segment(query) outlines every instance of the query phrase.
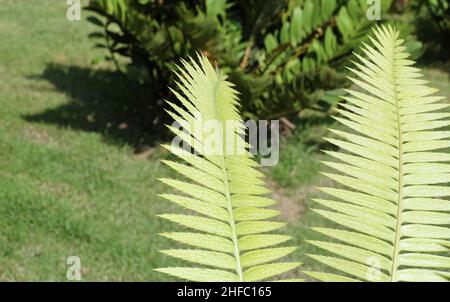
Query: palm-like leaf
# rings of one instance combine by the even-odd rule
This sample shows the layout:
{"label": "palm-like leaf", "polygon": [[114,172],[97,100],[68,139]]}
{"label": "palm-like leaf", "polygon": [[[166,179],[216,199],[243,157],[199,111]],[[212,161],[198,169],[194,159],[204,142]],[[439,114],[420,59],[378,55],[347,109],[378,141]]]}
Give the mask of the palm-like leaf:
{"label": "palm-like leaf", "polygon": [[328,166],[341,173],[331,173],[325,174],[345,188],[321,188],[332,198],[315,200],[326,208],[314,210],[319,214],[336,223],[346,229],[314,228],[319,232],[337,240],[337,242],[310,241],[315,245],[334,254],[333,256],[310,255],[315,259],[345,274],[309,272],[311,276],[324,281],[346,281],[357,280],[380,281],[445,281],[449,276],[450,260],[448,253],[450,234],[450,201],[444,199],[450,195],[450,189],[447,185],[450,180],[450,155],[440,149],[450,148],[450,132],[439,129],[450,125],[450,114],[442,110],[450,105],[441,102],[443,98],[431,95],[437,91],[427,87],[420,70],[412,66],[398,33],[392,27],[381,27],[374,30],[373,46],[365,45],[362,49],[364,56],[356,55],[360,61],[355,63],[356,69],[349,68],[356,76],[350,79],[359,87],[358,91],[349,90],[338,121],[348,127],[347,131],[332,131],[341,138],[328,140],[345,152],[328,152],[338,162],[324,162]]}
{"label": "palm-like leaf", "polygon": [[[165,214],[160,216],[196,232],[177,232],[161,234],[166,237],[193,247],[189,249],[174,249],[162,251],[165,254],[197,264],[205,265],[212,268],[190,267],[180,267],[162,268],[156,270],[181,278],[194,281],[255,281],[265,279],[297,267],[300,263],[271,263],[291,253],[294,247],[273,247],[288,240],[289,236],[270,234],[264,234],[281,227],[283,223],[266,220],[278,215],[278,211],[264,208],[274,204],[272,200],[260,195],[268,193],[261,178],[262,174],[255,169],[257,165],[251,158],[247,149],[243,155],[226,152],[226,142],[235,142],[236,146],[244,142],[242,136],[243,125],[237,109],[238,98],[236,92],[222,74],[214,69],[205,57],[201,57],[198,64],[192,60],[188,63],[182,60],[184,69],[179,69],[179,87],[184,96],[174,91],[174,93],[185,108],[169,103],[174,111],[169,113],[187,132],[170,127],[177,136],[194,148],[198,156],[173,146],[165,146],[187,163],[183,164],[165,160],[166,164],[185,177],[187,181],[168,179],[160,179],[165,183],[181,192],[181,195],[167,194],[162,195],[165,199],[202,215]],[[195,131],[195,125],[199,125],[200,121],[218,121],[225,131],[227,121],[238,125],[237,129],[231,133],[232,139],[227,139],[228,133],[224,133],[221,152],[214,152],[206,142],[202,131]]]}

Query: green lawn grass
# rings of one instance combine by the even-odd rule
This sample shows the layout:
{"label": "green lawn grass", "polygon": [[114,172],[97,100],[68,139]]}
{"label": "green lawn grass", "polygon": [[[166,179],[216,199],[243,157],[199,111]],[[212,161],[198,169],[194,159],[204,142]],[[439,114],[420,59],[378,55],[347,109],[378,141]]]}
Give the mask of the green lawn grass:
{"label": "green lawn grass", "polygon": [[[166,278],[154,272],[153,267],[174,263],[156,251],[169,243],[156,235],[165,225],[154,216],[170,208],[156,194],[165,189],[155,178],[169,173],[159,162],[160,153],[155,153],[153,160],[138,160],[133,153],[133,149],[95,123],[89,122],[88,114],[76,96],[83,96],[85,102],[108,102],[104,107],[114,106],[114,98],[122,96],[113,76],[95,77],[90,74],[95,72],[90,63],[96,56],[103,55],[86,36],[94,29],[87,21],[67,22],[65,1],[44,0],[31,4],[27,1],[0,0],[0,101],[0,280],[66,280],[67,256],[80,256],[83,280],[162,280]],[[49,80],[53,77],[67,89],[61,89]],[[72,123],[78,117],[80,126]],[[86,70],[91,72],[74,72],[73,70]]]}
{"label": "green lawn grass", "polygon": [[[119,112],[135,93],[107,64],[91,65],[97,57],[104,55],[103,51],[93,48],[93,42],[86,37],[96,28],[85,21],[86,11],[81,22],[67,22],[65,1],[41,0],[31,4],[27,1],[0,0],[0,230],[0,280],[66,280],[67,256],[78,256],[81,260],[83,280],[159,281],[172,279],[153,271],[153,268],[182,263],[157,253],[159,249],[170,247],[171,243],[156,234],[178,227],[156,218],[157,214],[176,210],[156,195],[167,190],[156,178],[170,176],[171,172],[160,164],[160,159],[169,156],[157,148],[147,161],[134,154],[132,145],[145,135],[127,123],[128,127],[118,127],[128,118]],[[317,175],[317,155],[304,146],[302,140],[292,139],[283,147],[280,165],[268,172],[278,183],[271,183],[283,214],[281,218],[289,222],[285,232],[294,236],[293,244],[300,247],[290,258],[305,262],[303,269],[322,268],[304,255],[318,250],[304,242],[304,238],[318,238],[308,227],[325,223],[308,209],[308,199],[317,194],[312,186],[326,182]],[[443,91],[449,96],[447,73],[433,69],[427,72]],[[301,275],[298,269],[293,275]]]}
{"label": "green lawn grass", "polygon": [[[133,93],[120,76],[114,73],[106,63],[95,67],[90,63],[105,53],[93,47],[93,42],[86,37],[96,29],[85,20],[74,22],[67,21],[65,3],[46,0],[32,5],[22,1],[0,0],[1,9],[0,16],[0,95],[1,102],[0,122],[0,280],[66,280],[67,256],[77,256],[81,258],[83,280],[173,280],[152,270],[157,267],[180,263],[158,253],[159,249],[171,247],[171,243],[157,234],[177,227],[157,218],[157,214],[176,210],[156,195],[167,190],[156,178],[170,176],[170,172],[160,164],[160,158],[168,156],[157,148],[149,160],[137,159],[131,146],[143,134],[135,129],[118,130],[124,101],[129,101]],[[300,243],[307,234],[308,219],[299,219],[305,212],[303,201],[313,192],[308,185],[296,190],[278,189],[274,197],[282,199],[280,208],[289,215],[281,217],[290,221],[285,231],[295,236],[292,244],[302,246],[291,258],[308,262],[303,253],[312,247]],[[295,153],[282,158],[282,167],[274,172],[281,178],[292,163]],[[304,178],[300,177],[290,185],[300,184]],[[308,162],[314,166],[312,157]]]}

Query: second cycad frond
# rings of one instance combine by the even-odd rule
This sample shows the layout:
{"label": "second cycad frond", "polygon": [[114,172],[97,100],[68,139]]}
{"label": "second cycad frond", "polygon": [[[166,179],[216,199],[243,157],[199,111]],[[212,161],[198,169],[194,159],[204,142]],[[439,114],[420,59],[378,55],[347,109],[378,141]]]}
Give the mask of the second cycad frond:
{"label": "second cycad frond", "polygon": [[323,281],[446,281],[449,277],[450,203],[446,198],[450,196],[450,189],[446,184],[450,183],[450,153],[441,151],[450,148],[450,132],[440,129],[450,125],[447,103],[442,102],[443,98],[431,95],[437,91],[427,87],[419,69],[412,66],[414,62],[410,61],[397,31],[390,27],[381,27],[374,30],[371,46],[364,44],[362,57],[356,54],[359,62],[355,62],[356,68],[351,70],[355,76],[352,80],[358,89],[349,91],[337,120],[349,129],[345,131],[332,130],[340,139],[328,139],[343,152],[328,152],[338,162],[324,162],[328,166],[341,173],[327,173],[325,174],[345,188],[321,188],[331,198],[315,200],[326,208],[314,211],[345,228],[314,228],[319,232],[337,240],[336,242],[310,241],[315,245],[330,252],[333,256],[310,255],[315,259],[343,273],[308,272],[312,276]]}
{"label": "second cycad frond", "polygon": [[[179,69],[179,88],[185,96],[173,91],[184,108],[169,102],[174,111],[168,113],[182,126],[185,131],[170,127],[177,136],[194,148],[198,155],[194,155],[172,145],[167,147],[170,151],[184,160],[185,164],[169,161],[164,162],[188,180],[161,179],[163,182],[179,191],[181,195],[163,194],[163,198],[200,215],[165,214],[160,216],[194,231],[174,232],[161,235],[192,247],[188,249],[173,249],[161,251],[166,254],[196,264],[200,264],[211,268],[199,267],[173,267],[156,269],[161,272],[184,279],[195,281],[253,281],[262,280],[285,272],[297,267],[300,263],[271,263],[291,253],[296,248],[290,247],[273,247],[290,239],[287,235],[265,234],[281,227],[283,223],[266,220],[278,215],[278,211],[264,208],[274,204],[273,200],[260,196],[269,192],[264,186],[261,173],[254,169],[257,165],[250,157],[247,149],[243,155],[226,153],[227,143],[235,142],[237,146],[244,142],[241,136],[243,125],[237,109],[238,98],[236,92],[222,74],[214,69],[205,57],[200,57],[200,63],[182,61],[184,69]],[[203,132],[195,130],[196,126],[202,124],[201,119],[205,125],[208,121],[217,121],[225,130],[227,121],[239,126],[231,133],[224,133],[219,152],[212,150]]]}

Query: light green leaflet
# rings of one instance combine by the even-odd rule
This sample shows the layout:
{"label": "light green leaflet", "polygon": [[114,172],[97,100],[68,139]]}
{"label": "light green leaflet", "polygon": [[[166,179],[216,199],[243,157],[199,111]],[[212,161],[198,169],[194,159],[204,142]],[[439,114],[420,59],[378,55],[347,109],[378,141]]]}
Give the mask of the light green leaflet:
{"label": "light green leaflet", "polygon": [[185,227],[189,231],[165,233],[161,235],[188,246],[182,249],[169,249],[162,252],[170,256],[192,263],[194,267],[172,267],[155,269],[161,272],[184,279],[194,281],[256,281],[266,279],[298,267],[301,263],[293,262],[274,262],[292,253],[295,248],[277,246],[291,238],[287,236],[266,233],[282,227],[283,223],[267,220],[279,215],[278,211],[265,208],[274,204],[274,201],[261,195],[269,192],[264,186],[261,173],[256,170],[257,164],[252,160],[249,152],[245,149],[245,154],[239,154],[226,152],[227,135],[223,135],[223,152],[213,153],[202,132],[196,130],[196,123],[210,121],[218,121],[225,130],[227,121],[233,121],[239,126],[231,133],[232,141],[238,145],[243,142],[242,134],[243,124],[237,109],[238,100],[237,93],[221,72],[214,69],[205,57],[199,57],[200,63],[182,61],[183,67],[179,69],[178,77],[179,81],[178,86],[183,95],[174,91],[183,107],[170,103],[174,111],[168,113],[187,131],[180,131],[173,127],[169,127],[180,138],[195,149],[199,155],[194,155],[172,145],[166,147],[186,163],[163,161],[181,175],[184,179],[160,179],[166,184],[177,190],[179,194],[162,194],[163,198],[188,210],[197,214],[165,214],[161,217]]}
{"label": "light green leaflet", "polygon": [[450,195],[450,164],[450,155],[445,149],[450,147],[450,132],[443,129],[450,124],[447,106],[441,97],[430,96],[436,91],[427,87],[420,71],[409,58],[398,32],[390,27],[376,27],[370,44],[362,47],[363,56],[357,55],[356,68],[349,68],[355,76],[351,79],[358,87],[357,91],[349,90],[338,119],[348,129],[344,131],[332,131],[340,138],[328,140],[343,151],[327,153],[339,161],[324,163],[335,172],[325,174],[344,187],[343,189],[323,188],[329,199],[316,200],[323,208],[315,212],[340,225],[343,229],[319,228],[314,230],[332,238],[334,242],[309,241],[314,245],[331,253],[330,256],[309,255],[314,259],[327,265],[342,273],[307,272],[311,276],[322,281],[447,281],[450,276],[450,259],[449,255],[450,237],[450,203],[447,199]]}

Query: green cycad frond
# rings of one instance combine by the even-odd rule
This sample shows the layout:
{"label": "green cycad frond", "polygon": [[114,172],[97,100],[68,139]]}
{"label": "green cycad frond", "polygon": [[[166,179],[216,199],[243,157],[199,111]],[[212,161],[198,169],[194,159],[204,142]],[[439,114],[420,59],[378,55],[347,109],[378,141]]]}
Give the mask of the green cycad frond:
{"label": "green cycad frond", "polygon": [[328,152],[338,162],[324,162],[328,166],[341,173],[331,173],[325,174],[345,188],[321,188],[331,198],[315,200],[327,209],[317,209],[316,212],[346,229],[314,228],[318,232],[337,240],[336,242],[310,241],[314,245],[331,252],[333,256],[309,255],[313,258],[345,274],[309,272],[311,276],[324,281],[444,281],[449,277],[450,259],[449,255],[450,235],[450,202],[446,198],[450,196],[450,164],[450,153],[441,150],[450,148],[450,132],[439,129],[450,125],[450,114],[442,109],[450,107],[441,97],[431,96],[436,90],[427,87],[420,70],[412,66],[414,62],[409,59],[398,33],[391,27],[377,27],[371,40],[373,46],[365,45],[362,49],[365,57],[357,55],[359,62],[355,62],[357,69],[349,68],[356,76],[351,79],[359,89],[349,90],[338,120],[349,129],[345,131],[333,131],[340,139],[328,139],[344,152]]}
{"label": "green cycad frond", "polygon": [[[237,109],[238,98],[236,92],[223,74],[215,70],[205,57],[200,57],[200,63],[181,61],[185,69],[179,69],[179,81],[178,86],[185,96],[173,91],[185,108],[169,103],[174,111],[168,113],[183,127],[184,131],[169,126],[173,132],[196,151],[196,156],[173,145],[164,146],[187,163],[182,164],[171,161],[164,162],[188,180],[160,179],[183,194],[163,194],[162,197],[200,215],[163,214],[161,217],[193,230],[193,232],[178,232],[161,234],[164,236],[192,247],[188,249],[176,249],[161,251],[165,254],[197,264],[204,265],[211,268],[189,267],[160,268],[156,270],[181,278],[193,281],[256,281],[272,277],[297,267],[300,263],[271,263],[293,252],[294,247],[273,247],[290,239],[289,236],[270,234],[265,233],[283,227],[283,223],[266,220],[278,215],[278,211],[264,208],[275,203],[271,199],[261,196],[269,192],[264,186],[261,173],[254,168],[258,165],[252,160],[247,148],[238,153],[237,147],[244,143],[242,136],[244,126]],[[223,131],[222,141],[209,144],[203,131],[198,131],[198,126],[210,121],[218,121]],[[233,131],[227,131],[227,122],[236,126]],[[235,145],[235,151],[226,148]]]}

